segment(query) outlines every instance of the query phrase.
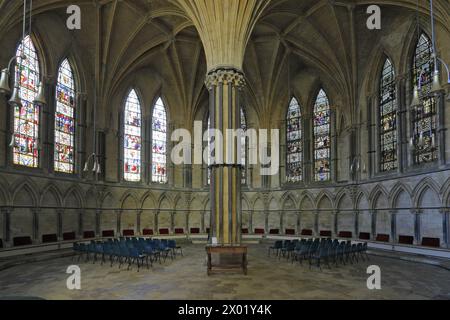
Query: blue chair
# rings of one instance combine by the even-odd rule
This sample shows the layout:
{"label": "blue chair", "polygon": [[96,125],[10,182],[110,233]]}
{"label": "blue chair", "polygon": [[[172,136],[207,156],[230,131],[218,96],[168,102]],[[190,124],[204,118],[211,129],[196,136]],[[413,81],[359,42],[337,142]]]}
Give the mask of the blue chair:
{"label": "blue chair", "polygon": [[183,256],[183,252],[181,246],[179,246],[177,245],[175,240],[169,240],[168,242],[168,246],[172,251],[173,254],[176,258],[176,250],[178,250],[181,254],[181,256]]}
{"label": "blue chair", "polygon": [[276,240],[278,241],[275,241],[274,245],[270,247],[269,246],[268,255],[270,258],[271,251],[275,251],[276,252],[276,256],[278,256],[280,251],[283,247],[283,242],[280,240]]}
{"label": "blue chair", "polygon": [[142,254],[140,254],[137,248],[129,248],[128,253],[128,262],[129,262],[127,270],[129,270],[133,262],[137,262],[138,269],[138,273],[142,264],[143,265],[146,256]]}
{"label": "blue chair", "polygon": [[160,242],[159,247],[160,254],[163,256],[165,262],[169,254],[171,255],[171,259],[173,260],[173,256],[172,251],[166,244],[165,242]]}

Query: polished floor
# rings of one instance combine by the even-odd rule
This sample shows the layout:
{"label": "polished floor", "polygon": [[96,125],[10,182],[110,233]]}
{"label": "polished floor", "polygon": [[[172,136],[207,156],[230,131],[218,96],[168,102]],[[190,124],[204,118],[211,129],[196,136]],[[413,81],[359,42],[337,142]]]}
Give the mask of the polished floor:
{"label": "polished floor", "polygon": [[[267,244],[249,246],[249,272],[247,276],[239,274],[219,274],[208,277],[206,273],[206,261],[204,245],[187,245],[184,249],[184,256],[162,264],[156,264],[151,270],[143,269],[138,273],[136,267],[128,271],[123,266],[120,270],[117,264],[110,268],[109,264],[104,265],[73,261],[72,258],[62,258],[13,267],[0,272],[0,298],[80,299],[167,299],[171,300],[186,299],[202,300],[207,299],[286,299],[290,300],[305,299],[450,299],[450,271],[430,265],[371,255],[370,261],[336,267],[310,270],[306,262],[303,266],[272,257],[267,257]],[[81,290],[69,291],[66,286],[66,268],[77,263],[81,269]],[[367,290],[367,267],[371,265],[378,265],[381,269],[381,290]]]}

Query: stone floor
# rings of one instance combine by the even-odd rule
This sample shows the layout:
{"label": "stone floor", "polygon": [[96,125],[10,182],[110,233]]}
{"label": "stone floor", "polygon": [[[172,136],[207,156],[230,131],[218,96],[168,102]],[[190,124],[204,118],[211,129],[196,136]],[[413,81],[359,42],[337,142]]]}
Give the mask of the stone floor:
{"label": "stone floor", "polygon": [[[81,291],[69,291],[66,287],[66,281],[68,276],[65,272],[69,265],[78,264],[70,258],[63,258],[12,267],[0,272],[0,298],[17,297],[31,297],[49,299],[160,299],[178,300],[191,299],[195,300],[228,299],[352,299],[450,299],[450,271],[434,266],[372,255],[370,261],[320,270],[316,268],[310,270],[306,263],[302,266],[272,257],[267,258],[267,245],[250,245],[249,250],[249,276],[237,274],[219,274],[208,277],[206,273],[206,259],[203,245],[189,245],[184,248],[184,257],[155,266],[152,270],[143,269],[138,273],[136,267],[129,271],[122,267],[96,264],[80,262],[81,274]],[[382,290],[367,290],[366,282],[368,277],[366,270],[369,265],[379,265],[382,273]]]}

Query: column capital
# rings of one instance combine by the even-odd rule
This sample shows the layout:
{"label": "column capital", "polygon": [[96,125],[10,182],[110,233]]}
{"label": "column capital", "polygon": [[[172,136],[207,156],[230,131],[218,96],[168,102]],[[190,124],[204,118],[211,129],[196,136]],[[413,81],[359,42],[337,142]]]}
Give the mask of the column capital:
{"label": "column capital", "polygon": [[220,84],[226,85],[230,83],[234,85],[238,89],[244,88],[246,84],[245,79],[243,72],[235,68],[217,68],[209,71],[206,77],[205,84],[209,91],[214,87]]}
{"label": "column capital", "polygon": [[11,213],[15,210],[11,207],[4,207],[2,208],[1,208],[0,212],[3,213]]}

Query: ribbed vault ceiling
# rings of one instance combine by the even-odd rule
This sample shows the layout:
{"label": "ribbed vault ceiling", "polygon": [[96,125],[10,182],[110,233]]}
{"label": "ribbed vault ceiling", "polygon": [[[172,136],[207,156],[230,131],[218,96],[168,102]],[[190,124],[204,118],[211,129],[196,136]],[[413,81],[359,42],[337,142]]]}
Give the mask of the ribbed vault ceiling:
{"label": "ribbed vault ceiling", "polygon": [[[249,83],[247,96],[262,122],[269,122],[278,101],[285,99],[289,93],[286,89],[288,69],[293,82],[297,75],[314,70],[320,78],[331,83],[337,92],[344,93],[347,98],[343,103],[354,107],[357,103],[359,50],[377,39],[374,35],[360,36],[361,29],[354,28],[365,21],[364,7],[374,2],[369,0],[340,1],[320,0],[272,0],[259,18],[246,49],[244,67]],[[185,108],[192,119],[205,98],[203,82],[206,71],[206,61],[202,43],[198,33],[188,16],[181,8],[166,0],[80,0],[75,2],[83,9],[83,29],[75,37],[77,42],[97,58],[91,65],[96,80],[100,83],[99,94],[106,101],[120,85],[122,81],[140,69],[149,67],[178,84],[176,94],[179,98],[180,107]],[[22,1],[0,0],[0,39],[14,28],[20,28]],[[64,24],[66,7],[73,4],[73,0],[34,0],[34,15],[56,17]],[[416,10],[416,0],[400,0],[396,1],[377,1],[393,9],[392,19],[403,12],[410,14]],[[437,22],[446,28],[450,27],[450,6],[443,1],[436,1]],[[428,13],[428,1],[420,1],[419,12]]]}

